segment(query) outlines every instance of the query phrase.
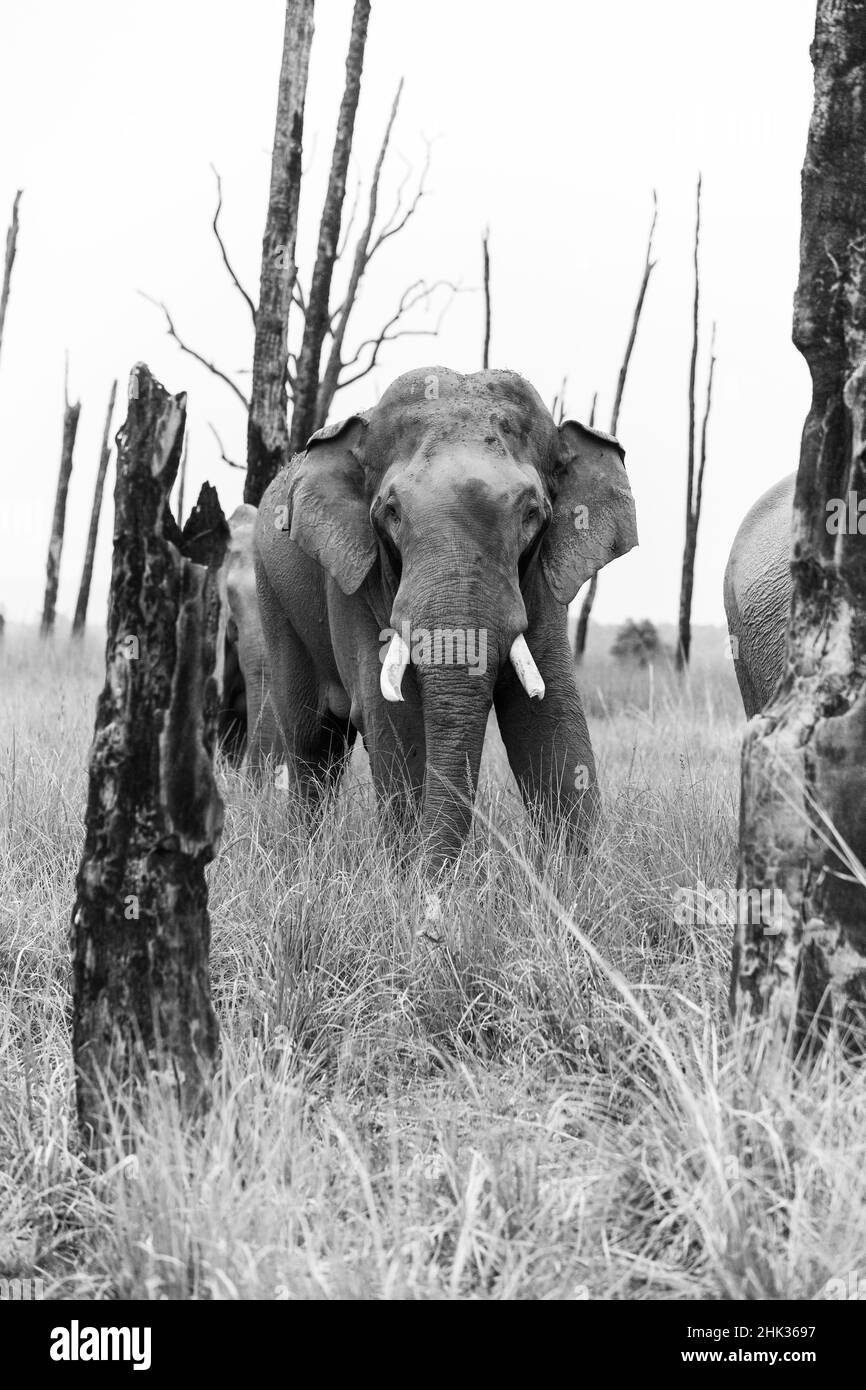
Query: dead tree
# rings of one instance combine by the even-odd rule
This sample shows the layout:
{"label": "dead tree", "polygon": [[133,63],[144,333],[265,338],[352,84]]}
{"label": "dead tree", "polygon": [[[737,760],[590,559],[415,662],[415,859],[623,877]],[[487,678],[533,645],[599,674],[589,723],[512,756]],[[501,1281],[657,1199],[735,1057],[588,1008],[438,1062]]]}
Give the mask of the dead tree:
{"label": "dead tree", "polygon": [[116,379],[112,385],[105,422],[96,480],[82,575],[72,628],[72,637],[82,637],[85,628],[101,509],[105,478],[110,457],[110,427],[115,405],[117,385]]}
{"label": "dead tree", "polygon": [[[322,337],[321,305],[330,298],[336,266],[347,256],[353,213],[340,240],[348,158],[360,80],[367,1],[356,3],[347,68],[347,76],[312,280],[306,297],[295,267],[295,245],[300,185],[304,97],[312,27],[312,1],[287,0],[287,17],[268,214],[263,247],[260,304],[257,310],[233,269],[219,226],[223,189],[216,169],[217,203],[212,226],[224,265],[248,307],[256,333],[251,401],[231,376],[182,337],[166,304],[145,294],[164,314],[167,331],[181,350],[225,383],[248,414],[245,500],[257,505],[266,486],[289,456],[287,398],[293,402],[293,428],[304,441],[326,421],[336,393],[375,370],[383,346],[405,336],[437,336],[444,313],[460,287],[447,280],[416,279],[403,292],[378,332],[362,340],[351,356],[346,351],[347,329],[354,314],[362,281],[376,253],[407,226],[426,195],[430,158],[429,144],[415,187],[407,192],[409,172],[400,183],[394,208],[377,228],[380,181],[403,86],[399,84],[370,184],[367,220],[354,247],[347,284],[336,305],[326,304]],[[289,348],[290,305],[295,305],[304,324],[296,355]],[[417,316],[441,298],[444,304],[433,327],[420,327]],[[220,459],[231,467],[239,466],[228,454],[211,426],[218,443]],[[303,8],[308,12],[308,24],[301,23]]]}
{"label": "dead tree", "polygon": [[[833,1020],[846,1040],[862,1049],[866,982],[866,554],[860,526],[866,445],[866,182],[866,4],[861,0],[818,0],[813,57],[815,94],[803,172],[799,279],[794,306],[793,337],[811,372],[813,395],[803,432],[795,496],[791,571],[793,588],[783,677],[769,704],[749,725],[743,750],[738,923],[733,958],[732,998],[799,1039],[820,1036]],[[841,511],[849,518],[841,530],[830,520]]]}
{"label": "dead tree", "polygon": [[482,355],[482,369],[487,370],[489,366],[489,354],[491,330],[490,260],[489,253],[489,228],[485,228],[482,238],[483,268],[483,287],[485,312],[484,325],[484,335]]}
{"label": "dead tree", "polygon": [[699,277],[699,250],[702,182],[700,174],[697,183],[694,264],[693,335],[690,362],[688,397],[689,429],[685,535],[681,579],[676,660],[677,669],[681,671],[688,665],[691,645],[691,613],[698,532],[701,512],[704,473],[706,460],[707,430],[711,404],[714,361],[715,323],[713,323],[705,409],[701,433],[700,457],[697,461],[695,392],[699,342],[700,284]]}
{"label": "dead tree", "polygon": [[[652,260],[652,247],[657,218],[657,196],[653,191],[653,211],[642,278],[636,302],[629,336],[618,376],[609,429],[610,434],[615,436],[627,377],[649,281],[656,262]],[[598,587],[598,574],[595,573],[589,583],[580,610],[575,637],[574,657],[576,662],[581,661],[585,651],[589,622]],[[597,396],[593,396],[593,424]]]}
{"label": "dead tree", "polygon": [[64,377],[64,408],[63,435],[60,464],[46,567],[46,585],[41,623],[41,634],[49,637],[54,628],[61,556],[63,546],[68,489],[73,463],[73,453],[81,407],[79,401],[71,406],[68,396],[68,359]]}
{"label": "dead tree", "polygon": [[262,248],[259,303],[253,314],[255,333],[252,382],[247,429],[247,471],[243,500],[257,506],[267,485],[287,460],[289,438],[287,421],[288,319],[296,282],[295,252],[302,169],[301,165],[304,112],[310,52],[313,34],[313,0],[287,0],[282,61],[280,74],[268,206]]}
{"label": "dead tree", "polygon": [[316,256],[304,316],[304,332],[295,375],[290,443],[292,451],[302,449],[315,429],[322,345],[329,327],[331,283],[339,246],[343,204],[359,96],[371,0],[355,0],[349,46],[346,62],[346,77],[339,115],[328,183],[320,224]]}
{"label": "dead tree", "polygon": [[11,221],[7,232],[3,279],[0,291],[0,349],[2,344],[11,280],[11,275],[16,253],[19,224],[18,213],[19,202],[23,191],[18,189],[13,202]]}
{"label": "dead tree", "polygon": [[77,877],[73,924],[73,1046],[81,1133],[97,1144],[110,1122],[110,1106],[119,1088],[153,1078],[173,1091],[185,1116],[205,1106],[219,1042],[208,977],[209,925],[205,868],[217,851],[224,812],[214,779],[213,763],[219,695],[215,674],[220,618],[219,573],[229,534],[213,488],[205,487],[182,535],[170,513],[169,498],[179,464],[187,397],[169,395],[142,363],[132,371],[128,416],[118,439],[116,506],[105,685],[99,699],[90,762],[84,853]]}

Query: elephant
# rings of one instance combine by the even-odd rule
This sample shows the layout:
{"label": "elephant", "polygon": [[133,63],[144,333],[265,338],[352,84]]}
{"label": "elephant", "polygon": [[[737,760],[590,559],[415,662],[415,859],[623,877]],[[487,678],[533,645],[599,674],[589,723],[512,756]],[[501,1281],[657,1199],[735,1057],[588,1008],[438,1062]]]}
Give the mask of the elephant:
{"label": "elephant", "polygon": [[253,536],[256,583],[273,699],[251,743],[250,758],[259,765],[269,757],[286,760],[292,785],[303,798],[339,776],[357,733],[363,737],[378,798],[399,820],[419,809],[428,865],[434,873],[457,856],[470,828],[486,725],[492,705],[515,779],[529,808],[555,811],[582,840],[599,804],[596,770],[566,630],[566,608],[586,579],[637,544],[635,511],[621,447],[614,438],[570,420],[558,425],[532,386],[512,370],[486,370],[466,375],[436,366],[407,372],[395,380],[372,409],[319,430],[271,483],[261,500]]}
{"label": "elephant", "polygon": [[778,482],[760,497],[746,515],[738,530],[731,549],[724,576],[724,601],[735,669],[746,714],[749,719],[764,707],[775,690],[783,670],[787,624],[792,590],[790,567],[795,473]]}
{"label": "elephant", "polygon": [[241,764],[251,729],[255,729],[268,696],[270,682],[267,656],[259,615],[253,555],[253,536],[257,509],[249,504],[240,504],[229,519],[230,536],[221,576],[226,612],[221,703],[218,728],[219,744],[231,763]]}

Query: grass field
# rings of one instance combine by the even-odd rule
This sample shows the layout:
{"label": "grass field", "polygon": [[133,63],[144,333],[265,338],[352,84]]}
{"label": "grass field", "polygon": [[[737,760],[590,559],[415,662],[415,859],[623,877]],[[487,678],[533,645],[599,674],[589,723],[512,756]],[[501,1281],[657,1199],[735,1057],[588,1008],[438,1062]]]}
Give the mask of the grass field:
{"label": "grass field", "polygon": [[383,845],[363,758],[311,837],[278,791],[255,792],[238,772],[220,769],[227,816],[221,855],[210,871],[213,985],[223,1052],[214,1105],[201,1135],[186,1137],[155,1082],[130,1153],[98,1175],[81,1161],[72,1120],[68,931],[75,873],[82,848],[87,754],[103,666],[98,642],[77,651],[10,636],[0,658],[0,1278],[42,1278],[45,1296],[106,1298],[806,1298],[825,1295],[866,1264],[866,1077],[829,1051],[807,1072],[772,1054],[759,1057],[727,1015],[731,925],[676,924],[677,887],[734,887],[741,708],[730,666],[705,662],[682,688],[668,672],[626,672],[603,658],[588,662],[581,679],[606,803],[587,861],[533,836],[508,779],[500,747],[490,738],[474,835],[443,906],[444,942],[419,933],[425,892],[419,874],[397,877]]}

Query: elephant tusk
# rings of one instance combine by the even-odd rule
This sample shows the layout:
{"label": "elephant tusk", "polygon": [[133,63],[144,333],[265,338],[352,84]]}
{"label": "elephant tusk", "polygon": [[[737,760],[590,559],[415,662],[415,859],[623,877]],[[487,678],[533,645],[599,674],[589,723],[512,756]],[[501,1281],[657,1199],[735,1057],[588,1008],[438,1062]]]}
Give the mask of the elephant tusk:
{"label": "elephant tusk", "polygon": [[512,664],[519,680],[530,699],[543,699],[545,692],[544,682],[539,672],[523,635],[519,635],[512,644],[509,655]]}
{"label": "elephant tusk", "polygon": [[385,699],[391,702],[401,702],[403,698],[401,691],[402,678],[410,659],[410,649],[400,633],[394,633],[385,656],[380,677],[380,689]]}

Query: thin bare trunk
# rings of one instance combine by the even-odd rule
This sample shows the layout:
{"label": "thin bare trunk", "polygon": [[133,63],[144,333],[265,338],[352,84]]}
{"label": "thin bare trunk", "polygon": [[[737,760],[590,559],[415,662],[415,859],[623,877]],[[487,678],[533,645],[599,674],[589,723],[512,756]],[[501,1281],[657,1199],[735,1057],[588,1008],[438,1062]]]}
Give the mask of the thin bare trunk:
{"label": "thin bare trunk", "polygon": [[814,45],[815,95],[803,173],[799,279],[794,308],[794,342],[809,366],[814,394],[803,432],[795,496],[791,571],[793,588],[783,677],[768,705],[749,725],[743,749],[738,911],[732,978],[732,1001],[762,1016],[768,1031],[779,1025],[779,1037],[816,1040],[834,1022],[847,1042],[863,1051],[866,1019],[866,674],[866,552],[858,524],[866,431],[866,182],[866,6],[862,0],[818,0]]}
{"label": "thin bare trunk", "polygon": [[685,533],[681,580],[676,661],[677,669],[682,671],[689,663],[691,638],[691,610],[699,517],[700,513],[695,491],[696,425],[695,391],[699,345],[699,316],[700,298],[699,253],[702,178],[699,173],[697,183],[694,253],[693,335],[689,375],[688,398],[689,429]]}
{"label": "thin bare trunk", "polygon": [[404,84],[402,78],[397,89],[372,177],[369,196],[367,221],[356,245],[348,286],[335,326],[327,363],[318,391],[316,417],[313,429],[319,429],[325,424],[338,387],[343,361],[343,348],[347,326],[371,252],[370,246],[378,208],[379,183]]}
{"label": "thin bare trunk", "polygon": [[353,139],[354,125],[359,96],[371,0],[355,0],[350,40],[346,63],[346,78],[338,121],[327,190],[320,224],[316,258],[307,301],[303,338],[295,376],[290,444],[293,451],[302,449],[315,428],[319,387],[321,352],[330,321],[330,296],[333,271],[338,252],[347,174]]}
{"label": "thin bare trunk", "polygon": [[286,392],[289,312],[296,280],[295,254],[301,181],[303,125],[310,52],[313,34],[313,0],[287,0],[283,50],[279,85],[268,206],[262,251],[259,302],[255,317],[255,342],[247,440],[247,471],[243,500],[257,506],[266,487],[288,458],[288,436]]}
{"label": "thin bare trunk", "polygon": [[46,584],[41,625],[42,636],[50,636],[54,629],[60,566],[64,536],[67,498],[70,478],[73,465],[73,453],[81,407],[80,402],[71,405],[68,398],[68,364],[67,360],[64,382],[64,412],[61,456],[46,568]]}
{"label": "thin bare trunk", "polygon": [[[651,273],[656,263],[652,258],[653,239],[657,220],[657,194],[653,190],[653,211],[642,278],[635,306],[631,327],[618,378],[610,424],[610,434],[616,433],[629,368]],[[589,623],[598,587],[598,572],[592,576],[585,592],[580,611],[575,635],[574,658],[577,663],[581,661],[585,651]],[[590,425],[594,425],[597,397],[597,392],[593,397]]]}
{"label": "thin bare trunk", "polygon": [[10,225],[7,232],[2,289],[0,289],[0,348],[2,348],[3,335],[11,282],[11,275],[16,253],[19,224],[18,211],[19,202],[22,195],[22,190],[18,190],[14,198]]}
{"label": "thin bare trunk", "polygon": [[178,532],[168,505],[178,465],[185,419],[186,396],[172,397],[140,363],[133,370],[127,419],[120,437],[105,687],[99,699],[90,761],[85,845],[77,880],[73,922],[73,1045],[81,1136],[96,1149],[110,1136],[118,1090],[160,1080],[175,1096],[183,1114],[191,1117],[207,1106],[219,1031],[210,996],[208,955],[210,934],[205,867],[216,854],[224,813],[212,770],[218,707],[215,674],[221,610],[219,573],[229,533],[213,489],[206,485],[193,516],[195,534]]}
{"label": "thin bare trunk", "polygon": [[482,369],[487,370],[489,366],[489,355],[491,331],[491,303],[490,280],[489,227],[484,232],[482,237],[483,259],[483,284],[485,315],[482,360]]}
{"label": "thin bare trunk", "polygon": [[109,437],[111,422],[115,405],[117,385],[116,379],[112,385],[106,417],[94,492],[94,496],[82,575],[72,629],[73,638],[82,636],[85,628],[101,509],[105,479],[111,450]]}

